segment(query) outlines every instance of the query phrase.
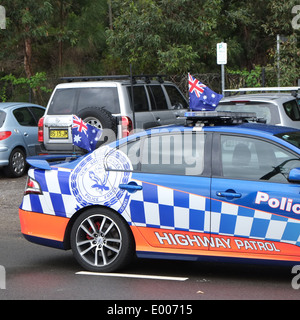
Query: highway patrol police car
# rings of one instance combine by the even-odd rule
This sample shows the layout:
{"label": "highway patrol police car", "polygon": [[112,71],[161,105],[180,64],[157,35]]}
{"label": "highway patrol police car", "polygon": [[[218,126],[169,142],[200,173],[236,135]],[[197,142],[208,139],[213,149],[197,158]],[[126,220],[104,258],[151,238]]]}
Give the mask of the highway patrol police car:
{"label": "highway patrol police car", "polygon": [[283,261],[288,262],[300,261],[300,132],[295,129],[246,121],[251,115],[211,112],[189,112],[186,126],[165,126],[137,133],[74,159],[51,163],[38,159],[27,159],[32,166],[29,171],[24,198],[19,211],[22,232],[26,239],[35,243],[67,250],[71,248],[76,259],[86,270],[108,272],[119,269],[131,261],[132,257],[195,260],[214,258],[233,258],[246,261],[250,259],[273,262]]}

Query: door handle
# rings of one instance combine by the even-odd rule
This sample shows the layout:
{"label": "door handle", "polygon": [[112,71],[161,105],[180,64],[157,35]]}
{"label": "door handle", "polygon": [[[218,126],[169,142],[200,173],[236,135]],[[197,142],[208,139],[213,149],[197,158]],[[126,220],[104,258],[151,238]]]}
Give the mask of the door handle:
{"label": "door handle", "polygon": [[119,187],[120,189],[124,189],[128,191],[129,193],[133,193],[139,190],[142,190],[143,187],[142,186],[137,184],[137,183],[133,181],[126,184],[120,184]]}
{"label": "door handle", "polygon": [[216,194],[218,197],[235,198],[239,198],[243,195],[240,193],[236,193],[236,192],[232,190],[228,190],[226,191],[217,191]]}

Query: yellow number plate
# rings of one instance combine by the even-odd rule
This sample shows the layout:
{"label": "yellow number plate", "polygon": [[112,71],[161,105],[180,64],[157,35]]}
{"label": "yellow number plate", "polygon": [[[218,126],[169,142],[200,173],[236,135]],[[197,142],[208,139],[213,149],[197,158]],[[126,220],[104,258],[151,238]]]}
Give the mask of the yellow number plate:
{"label": "yellow number plate", "polygon": [[50,129],[50,130],[49,134],[51,139],[68,139],[68,131],[67,129],[65,130]]}

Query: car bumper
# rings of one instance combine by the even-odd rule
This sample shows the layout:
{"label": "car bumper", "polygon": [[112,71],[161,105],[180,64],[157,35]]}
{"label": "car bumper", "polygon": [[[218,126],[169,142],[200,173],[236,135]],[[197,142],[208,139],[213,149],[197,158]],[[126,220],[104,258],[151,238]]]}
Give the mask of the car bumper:
{"label": "car bumper", "polygon": [[71,149],[64,148],[58,149],[60,148],[53,148],[53,150],[46,149],[43,143],[42,143],[38,145],[37,144],[35,150],[37,155],[45,155],[49,154],[50,155],[57,154],[76,155],[81,155],[85,153],[82,149],[76,147]]}
{"label": "car bumper", "polygon": [[29,241],[35,243],[57,248],[62,249],[66,249],[64,242],[64,238],[69,218],[60,217],[56,216],[32,212],[19,209],[19,215],[21,227],[21,231],[25,238]]}

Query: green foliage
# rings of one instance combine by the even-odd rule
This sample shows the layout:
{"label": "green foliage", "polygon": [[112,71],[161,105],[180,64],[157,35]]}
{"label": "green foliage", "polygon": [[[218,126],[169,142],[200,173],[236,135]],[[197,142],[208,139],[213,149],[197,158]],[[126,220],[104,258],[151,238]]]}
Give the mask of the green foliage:
{"label": "green foliage", "polygon": [[227,68],[227,72],[230,74],[233,74],[241,76],[241,80],[242,78],[244,83],[242,83],[238,86],[241,87],[260,87],[261,85],[262,72],[262,68],[259,66],[255,66],[255,68],[249,71],[245,69],[241,70],[232,70]]}
{"label": "green foliage", "polygon": [[[174,75],[192,73],[220,73],[220,69],[216,62],[216,43],[223,41],[228,43],[228,58],[227,71],[240,79],[245,86],[254,86],[261,85],[260,79],[261,67],[265,67],[267,84],[277,85],[277,69],[276,34],[282,34],[288,39],[280,44],[280,71],[281,85],[294,85],[299,77],[300,55],[300,30],[293,30],[291,23],[294,16],[291,9],[298,4],[296,0],[288,0],[281,2],[273,0],[125,0],[4,0],[0,3],[5,7],[7,16],[6,29],[0,31],[0,75],[1,83],[0,96],[4,99],[10,99],[4,86],[12,83],[19,88],[29,86],[33,88],[34,98],[39,98],[39,93],[47,91],[41,76],[47,74],[47,79],[57,79],[61,76],[127,73],[132,63],[134,73],[164,73]],[[47,86],[55,87],[54,81]]]}
{"label": "green foliage", "polygon": [[44,72],[39,72],[29,78],[23,77],[17,77],[11,74],[4,76],[0,78],[0,82],[2,86],[0,90],[0,98],[2,102],[6,102],[7,100],[7,89],[8,85],[12,85],[16,87],[26,88],[24,89],[30,88],[33,90],[40,90],[44,92],[49,93],[52,91],[49,89],[44,85],[47,81],[46,73]]}

